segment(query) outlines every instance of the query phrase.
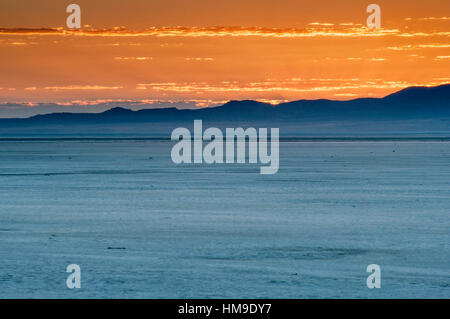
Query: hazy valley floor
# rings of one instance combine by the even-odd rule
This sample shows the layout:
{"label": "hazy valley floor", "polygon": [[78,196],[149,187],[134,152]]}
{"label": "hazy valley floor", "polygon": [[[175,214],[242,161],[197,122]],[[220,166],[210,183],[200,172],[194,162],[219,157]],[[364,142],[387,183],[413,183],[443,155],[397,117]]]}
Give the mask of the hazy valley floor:
{"label": "hazy valley floor", "polygon": [[[450,250],[449,246],[450,188],[450,143],[446,141],[403,141],[283,142],[280,146],[280,171],[274,175],[259,175],[259,165],[174,165],[170,158],[171,142],[150,140],[82,141],[0,141],[0,298],[18,297],[23,298],[251,298],[450,298]],[[82,273],[82,288],[71,290],[66,287],[66,265],[79,263]],[[366,266],[373,263],[381,265],[382,289],[366,288]]]}

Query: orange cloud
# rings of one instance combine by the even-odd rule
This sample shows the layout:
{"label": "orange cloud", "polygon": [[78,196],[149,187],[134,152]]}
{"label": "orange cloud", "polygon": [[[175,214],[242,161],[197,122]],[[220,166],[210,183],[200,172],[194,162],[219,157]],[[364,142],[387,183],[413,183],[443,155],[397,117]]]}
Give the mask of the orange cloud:
{"label": "orange cloud", "polygon": [[134,60],[138,61],[153,60],[153,57],[114,57],[115,60]]}
{"label": "orange cloud", "polygon": [[69,85],[67,86],[50,86],[43,88],[46,90],[52,90],[56,91],[67,90],[116,90],[124,88],[121,86],[116,86],[110,87],[106,86],[90,85]]}
{"label": "orange cloud", "polygon": [[[211,27],[152,27],[142,31],[138,31],[128,30],[124,28],[102,29],[72,30],[68,30],[61,28],[40,28],[36,29],[26,28],[0,28],[0,34],[15,35],[54,35],[69,36],[67,35],[80,36],[115,37],[141,37],[145,36],[164,37],[246,37],[252,36],[261,37],[286,38],[321,37],[377,37],[391,35],[398,35],[403,34],[397,29],[385,29],[371,30],[363,26],[357,26],[338,28],[307,28],[303,29],[293,28],[276,28],[254,27],[227,27],[223,26]],[[329,24],[319,24],[322,26]]]}
{"label": "orange cloud", "polygon": [[429,17],[413,18],[409,17],[404,19],[406,21],[414,21],[412,20],[421,21],[434,21],[439,20],[441,21],[450,20],[450,17]]}
{"label": "orange cloud", "polygon": [[213,61],[214,59],[215,58],[205,57],[206,58],[202,57],[188,57],[184,59],[187,61]]}
{"label": "orange cloud", "polygon": [[450,44],[443,44],[437,43],[433,43],[431,44],[420,44],[414,45],[408,44],[410,45],[396,46],[391,46],[386,48],[386,49],[396,51],[402,51],[415,50],[433,48],[450,48]]}
{"label": "orange cloud", "polygon": [[[260,82],[239,83],[237,82],[223,82],[215,84],[211,84],[206,82],[187,82],[173,83],[175,82],[160,83],[138,84],[138,87],[142,89],[149,89],[157,92],[194,93],[219,92],[250,92],[254,93],[281,92],[295,92],[293,93],[303,92],[307,93],[314,92],[328,92],[337,91],[337,94],[343,94],[338,91],[347,90],[374,89],[397,89],[412,86],[433,86],[447,83],[447,80],[437,81],[422,83],[403,81],[385,81],[378,79],[371,81],[362,81],[358,78],[344,79],[327,79],[329,78],[317,79],[313,78],[304,80],[300,79],[271,80]],[[346,96],[351,93],[345,92]]]}

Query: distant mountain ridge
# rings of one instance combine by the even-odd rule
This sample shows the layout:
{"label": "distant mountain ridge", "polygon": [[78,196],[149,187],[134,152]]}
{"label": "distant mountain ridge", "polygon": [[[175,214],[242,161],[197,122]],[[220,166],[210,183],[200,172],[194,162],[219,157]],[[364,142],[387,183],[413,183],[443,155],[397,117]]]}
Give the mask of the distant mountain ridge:
{"label": "distant mountain ridge", "polygon": [[84,126],[95,131],[95,127],[101,130],[102,125],[119,134],[125,127],[127,132],[133,131],[133,126],[143,128],[146,124],[150,132],[152,127],[171,126],[184,123],[189,123],[196,119],[201,119],[206,122],[215,123],[232,123],[243,126],[264,125],[268,127],[272,125],[286,126],[290,130],[301,130],[313,124],[317,127],[324,127],[328,129],[337,123],[341,123],[340,127],[348,127],[350,132],[357,123],[367,123],[377,131],[383,130],[383,123],[391,123],[389,127],[397,123],[398,127],[415,125],[419,131],[436,129],[450,132],[450,84],[433,87],[410,87],[389,95],[383,98],[361,98],[344,101],[322,99],[316,100],[301,100],[275,105],[250,100],[236,101],[231,101],[221,106],[194,110],[170,108],[146,109],[135,111],[120,107],[116,107],[101,113],[53,113],[17,119],[0,119],[0,135],[23,131],[30,133],[41,128],[52,129],[56,132],[60,130],[68,132],[72,126],[74,134]]}

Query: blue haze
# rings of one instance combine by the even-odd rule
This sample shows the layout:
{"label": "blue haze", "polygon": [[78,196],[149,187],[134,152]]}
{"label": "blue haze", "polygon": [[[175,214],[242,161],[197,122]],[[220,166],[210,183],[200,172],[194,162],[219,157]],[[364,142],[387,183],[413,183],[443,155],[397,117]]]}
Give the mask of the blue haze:
{"label": "blue haze", "polygon": [[[171,142],[159,140],[51,140],[47,141],[0,141],[0,298],[356,298],[450,298],[449,238],[450,190],[450,142],[446,141],[294,141],[280,143],[280,173],[273,175],[259,175],[259,164],[193,165],[174,165],[170,158]],[[66,288],[66,266],[71,263],[80,264],[82,272],[82,288],[76,291]],[[382,289],[366,288],[366,266],[373,263],[380,264],[382,272]]]}

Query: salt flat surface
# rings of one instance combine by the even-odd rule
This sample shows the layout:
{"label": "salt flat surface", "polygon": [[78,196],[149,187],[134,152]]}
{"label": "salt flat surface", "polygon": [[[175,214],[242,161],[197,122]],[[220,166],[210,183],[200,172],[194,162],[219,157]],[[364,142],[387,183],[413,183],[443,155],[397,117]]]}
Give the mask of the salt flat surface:
{"label": "salt flat surface", "polygon": [[[279,174],[259,175],[259,164],[193,165],[174,165],[170,158],[171,141],[125,140],[100,141],[0,141],[0,298],[346,298],[450,298],[450,251],[449,247],[450,185],[450,142],[404,141],[281,142]],[[80,264],[82,274],[82,288],[70,290],[66,286],[66,266],[72,263]],[[366,288],[366,266],[373,263],[381,265],[382,289]]]}

